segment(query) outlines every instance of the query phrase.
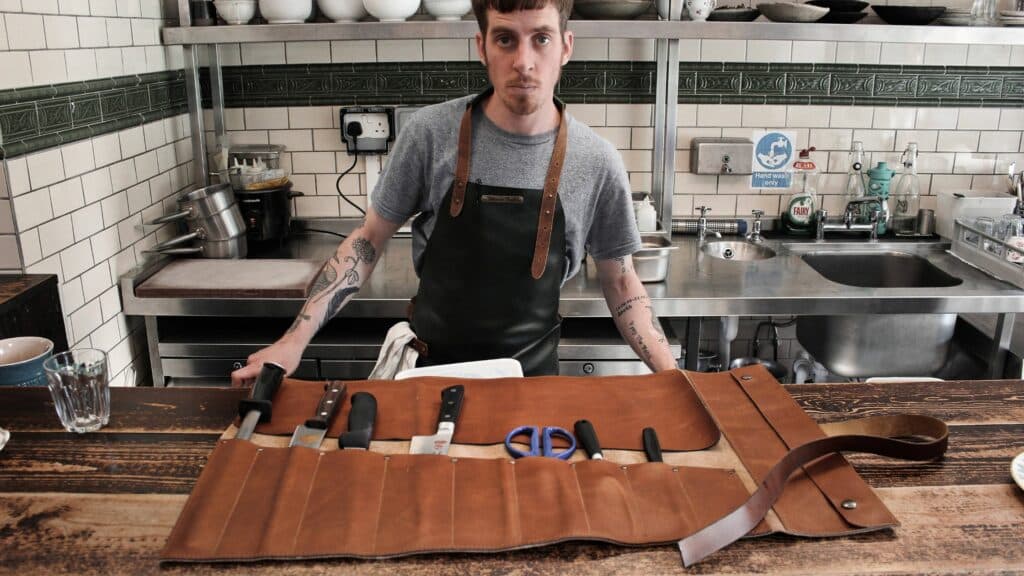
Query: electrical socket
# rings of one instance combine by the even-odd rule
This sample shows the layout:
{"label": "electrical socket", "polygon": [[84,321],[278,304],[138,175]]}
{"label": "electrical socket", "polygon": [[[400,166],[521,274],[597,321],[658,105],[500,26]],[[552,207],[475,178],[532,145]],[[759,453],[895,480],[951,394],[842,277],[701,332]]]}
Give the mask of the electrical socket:
{"label": "electrical socket", "polygon": [[394,128],[394,109],[385,107],[348,107],[339,110],[342,142],[345,142],[347,153],[354,155],[387,154],[390,143],[395,139]]}

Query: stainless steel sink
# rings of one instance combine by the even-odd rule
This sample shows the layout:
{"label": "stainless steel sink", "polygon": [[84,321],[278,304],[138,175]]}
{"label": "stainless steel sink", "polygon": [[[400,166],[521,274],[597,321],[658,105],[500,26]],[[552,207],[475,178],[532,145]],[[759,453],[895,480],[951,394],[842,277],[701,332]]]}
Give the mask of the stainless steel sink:
{"label": "stainless steel sink", "polygon": [[702,252],[712,257],[725,260],[742,261],[750,261],[767,259],[776,256],[775,250],[766,246],[743,241],[714,241],[704,244],[701,248]]}
{"label": "stainless steel sink", "polygon": [[803,255],[802,259],[821,275],[834,282],[850,286],[873,288],[904,288],[947,287],[956,286],[962,283],[961,279],[954,277],[936,267],[921,256],[899,252],[837,252],[835,253],[812,253]]}
{"label": "stainless steel sink", "polygon": [[[852,378],[879,376],[925,376],[934,374],[944,365],[951,345],[957,314],[879,314],[874,315],[822,316],[800,316],[797,320],[797,339],[810,354],[833,373]],[[847,247],[833,251],[827,249],[802,254],[801,259],[829,281],[849,286],[868,288],[938,288],[959,286],[963,281],[938,268],[921,255],[876,248],[851,249]]]}

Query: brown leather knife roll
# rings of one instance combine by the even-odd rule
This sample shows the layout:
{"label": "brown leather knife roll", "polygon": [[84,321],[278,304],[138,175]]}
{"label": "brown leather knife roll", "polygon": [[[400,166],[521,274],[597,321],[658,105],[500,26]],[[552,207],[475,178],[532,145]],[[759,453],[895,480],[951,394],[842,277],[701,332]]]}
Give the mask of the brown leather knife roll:
{"label": "brown leather knife roll", "polygon": [[[575,421],[588,418],[599,432],[603,448],[641,450],[641,429],[649,426],[657,429],[663,449],[673,451],[706,449],[718,441],[719,433],[682,371],[670,370],[644,377],[557,377],[509,378],[486,380],[459,379],[465,387],[464,401],[453,439],[454,443],[483,445],[501,443],[509,431],[523,425],[556,426],[571,430]],[[430,435],[436,432],[441,390],[453,383],[453,378],[423,377],[404,380],[346,381],[349,397],[363,390],[376,396],[378,410],[373,440],[407,440],[416,435]],[[272,435],[291,435],[297,425],[305,421],[323,391],[323,383],[286,379],[274,397],[272,422],[257,426],[256,433]],[[327,436],[336,438],[344,429],[350,404],[346,402],[332,424]]]}

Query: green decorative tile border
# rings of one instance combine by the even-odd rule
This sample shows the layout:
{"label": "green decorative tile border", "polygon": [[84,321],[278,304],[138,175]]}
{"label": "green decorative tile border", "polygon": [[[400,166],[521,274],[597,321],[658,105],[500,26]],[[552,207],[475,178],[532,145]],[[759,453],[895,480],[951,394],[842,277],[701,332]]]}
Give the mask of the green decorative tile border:
{"label": "green decorative tile border", "polygon": [[[1024,67],[972,67],[684,62],[680,64],[679,103],[965,107],[1024,107]],[[173,71],[0,91],[0,157],[14,156],[119,130],[186,112],[184,72]],[[225,103],[229,107],[336,105],[425,105],[481,91],[487,83],[486,72],[478,62],[391,63],[292,65],[229,67],[224,68]],[[655,66],[653,62],[610,62],[584,61],[566,65],[557,92],[562,99],[571,103],[653,103]],[[209,76],[204,72],[200,80],[209,107]]]}
{"label": "green decorative tile border", "polygon": [[100,135],[187,112],[184,74],[180,70],[0,91],[0,158],[11,157]]}

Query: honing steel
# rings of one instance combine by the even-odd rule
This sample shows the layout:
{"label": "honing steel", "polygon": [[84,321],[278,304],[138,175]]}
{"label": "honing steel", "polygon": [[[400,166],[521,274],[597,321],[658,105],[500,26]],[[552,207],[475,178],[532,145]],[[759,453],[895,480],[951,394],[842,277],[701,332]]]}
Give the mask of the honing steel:
{"label": "honing steel", "polygon": [[270,421],[272,416],[272,401],[284,377],[285,370],[282,366],[268,362],[264,363],[248,398],[239,402],[239,416],[243,419],[236,435],[236,439],[246,440],[250,439],[257,424]]}

